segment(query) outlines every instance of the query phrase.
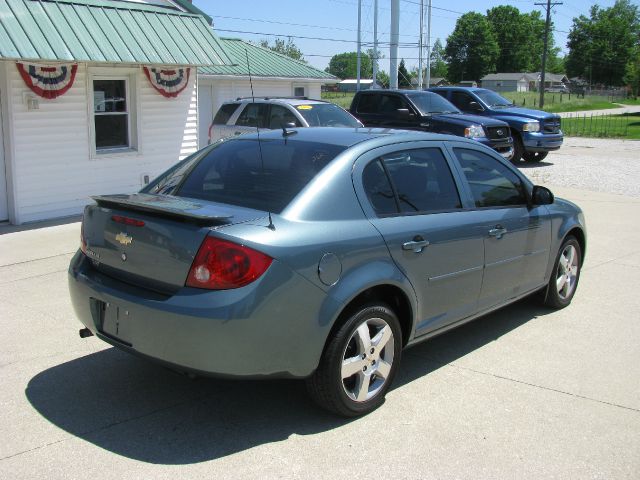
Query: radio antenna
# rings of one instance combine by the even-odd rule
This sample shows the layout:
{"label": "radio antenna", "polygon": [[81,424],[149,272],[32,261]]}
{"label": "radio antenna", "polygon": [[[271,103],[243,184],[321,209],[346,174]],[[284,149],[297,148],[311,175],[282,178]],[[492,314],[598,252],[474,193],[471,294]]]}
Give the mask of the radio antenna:
{"label": "radio antenna", "polygon": [[[261,167],[263,175],[263,177],[265,172],[264,165],[264,159],[262,150],[261,145],[260,135],[258,121],[259,117],[257,115],[256,127],[256,131],[258,139],[259,154],[261,163]],[[245,54],[247,62],[247,66],[249,77],[251,92],[252,103],[255,103],[255,99],[249,58],[247,49],[245,47]],[[268,213],[269,224],[267,228],[271,230],[275,230],[275,227],[272,221],[271,213],[269,208]]]}

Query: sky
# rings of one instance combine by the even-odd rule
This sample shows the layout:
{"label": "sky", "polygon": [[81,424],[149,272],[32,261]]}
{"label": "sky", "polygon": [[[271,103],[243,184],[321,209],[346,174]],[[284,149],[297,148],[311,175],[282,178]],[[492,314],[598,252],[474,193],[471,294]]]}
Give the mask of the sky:
{"label": "sky", "polygon": [[[192,0],[195,5],[213,18],[215,32],[222,37],[240,38],[258,43],[265,38],[271,43],[278,37],[286,39],[289,35],[303,53],[306,61],[313,66],[324,70],[333,55],[344,52],[357,51],[358,0]],[[439,37],[444,45],[447,37],[454,30],[456,21],[462,14],[473,11],[485,14],[488,9],[500,5],[512,5],[524,13],[539,9],[544,19],[545,7],[535,5],[543,0],[510,0],[506,1],[480,0],[432,0],[431,45]],[[418,66],[419,48],[420,0],[400,0],[400,44],[406,44],[399,49],[399,56],[404,59],[408,70]],[[590,6],[597,4],[604,8],[612,6],[616,0],[585,1],[581,0],[562,0],[562,4],[552,8],[555,45],[561,48],[561,54],[567,54],[567,35],[572,25],[574,16],[589,15]],[[381,69],[389,73],[390,9],[390,0],[378,0],[378,33],[379,49],[385,58],[379,63]],[[372,46],[374,17],[373,8],[374,0],[362,0],[362,33],[363,51]]]}

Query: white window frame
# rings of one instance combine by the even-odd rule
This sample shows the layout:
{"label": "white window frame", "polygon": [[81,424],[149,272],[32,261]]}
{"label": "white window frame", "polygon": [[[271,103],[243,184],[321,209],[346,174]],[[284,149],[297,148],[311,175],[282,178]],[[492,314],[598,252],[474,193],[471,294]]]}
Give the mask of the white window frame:
{"label": "white window frame", "polygon": [[[89,129],[90,145],[89,143],[90,154],[90,158],[97,159],[126,156],[131,155],[140,155],[139,133],[140,129],[138,112],[140,111],[138,88],[138,69],[132,68],[95,68],[90,70],[87,79]],[[128,133],[129,145],[124,147],[108,148],[96,148],[94,82],[97,80],[121,80],[125,81],[126,100],[128,121]]]}

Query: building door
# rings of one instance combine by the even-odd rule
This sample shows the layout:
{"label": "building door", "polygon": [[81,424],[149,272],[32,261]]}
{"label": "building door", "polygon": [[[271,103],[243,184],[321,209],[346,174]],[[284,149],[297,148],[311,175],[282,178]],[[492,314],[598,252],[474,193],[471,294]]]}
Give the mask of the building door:
{"label": "building door", "polygon": [[4,131],[2,117],[2,104],[1,91],[0,94],[0,221],[4,221],[8,219],[7,189],[7,183],[4,152]]}

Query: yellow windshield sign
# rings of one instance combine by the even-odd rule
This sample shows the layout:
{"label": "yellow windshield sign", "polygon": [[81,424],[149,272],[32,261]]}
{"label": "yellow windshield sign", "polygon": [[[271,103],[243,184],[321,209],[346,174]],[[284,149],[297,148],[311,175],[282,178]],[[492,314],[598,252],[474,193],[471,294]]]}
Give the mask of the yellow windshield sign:
{"label": "yellow windshield sign", "polygon": [[298,108],[296,109],[303,110],[311,110],[313,107],[310,105],[300,105],[296,107]]}

